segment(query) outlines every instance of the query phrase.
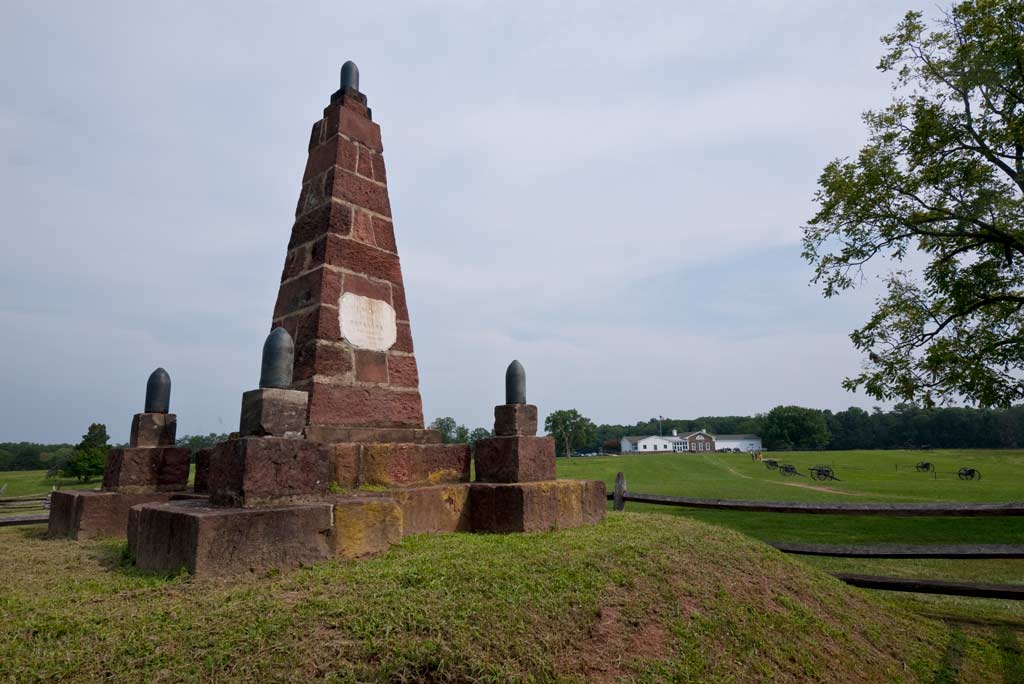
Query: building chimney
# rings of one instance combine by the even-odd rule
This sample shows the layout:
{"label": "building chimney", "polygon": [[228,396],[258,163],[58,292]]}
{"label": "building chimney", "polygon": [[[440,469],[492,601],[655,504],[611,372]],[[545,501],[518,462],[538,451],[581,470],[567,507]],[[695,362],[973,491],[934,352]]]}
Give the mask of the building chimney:
{"label": "building chimney", "polygon": [[673,429],[672,431],[672,435],[673,437],[677,437],[678,436],[678,432],[677,429]]}

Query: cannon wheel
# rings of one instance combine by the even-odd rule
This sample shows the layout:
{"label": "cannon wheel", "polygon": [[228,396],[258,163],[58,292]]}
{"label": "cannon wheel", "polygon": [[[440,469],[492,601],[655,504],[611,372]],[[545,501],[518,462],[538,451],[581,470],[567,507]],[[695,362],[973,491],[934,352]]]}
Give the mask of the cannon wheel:
{"label": "cannon wheel", "polygon": [[980,480],[981,476],[980,472],[973,468],[963,467],[958,472],[958,478],[962,480],[973,480],[977,479]]}

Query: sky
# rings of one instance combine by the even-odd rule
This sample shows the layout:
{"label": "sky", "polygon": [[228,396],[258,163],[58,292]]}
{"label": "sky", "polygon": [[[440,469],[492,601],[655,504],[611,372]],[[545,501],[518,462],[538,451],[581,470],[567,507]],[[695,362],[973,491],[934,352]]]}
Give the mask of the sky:
{"label": "sky", "polygon": [[236,431],[242,391],[255,388],[304,167],[309,130],[337,87],[340,64],[353,59],[383,138],[393,216],[406,284],[426,420],[449,415],[470,427],[490,427],[508,362],[517,357],[527,369],[528,397],[542,412],[574,407],[597,423],[631,423],[654,416],[749,415],[786,403],[836,410],[879,403],[840,386],[863,362],[847,336],[869,316],[878,285],[829,301],[809,282],[813,271],[800,257],[801,228],[814,213],[815,181],[828,160],[856,153],[866,138],[860,112],[885,105],[893,96],[889,77],[875,70],[883,48],[879,40],[910,9],[936,10],[915,0],[580,2],[62,2],[37,0],[0,5],[0,441],[77,441],[91,422],[105,422],[114,441],[126,441],[132,415],[142,410],[146,379],[157,365],[169,370],[179,435]]}

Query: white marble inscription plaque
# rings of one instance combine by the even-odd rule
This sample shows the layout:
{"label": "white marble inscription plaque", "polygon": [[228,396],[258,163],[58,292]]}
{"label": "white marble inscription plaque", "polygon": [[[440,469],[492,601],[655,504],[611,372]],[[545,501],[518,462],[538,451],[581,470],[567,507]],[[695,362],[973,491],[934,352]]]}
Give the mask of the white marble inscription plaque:
{"label": "white marble inscription plaque", "polygon": [[377,351],[386,351],[395,343],[397,334],[396,313],[392,306],[384,301],[350,293],[345,293],[340,297],[339,306],[340,329],[342,337],[355,347]]}

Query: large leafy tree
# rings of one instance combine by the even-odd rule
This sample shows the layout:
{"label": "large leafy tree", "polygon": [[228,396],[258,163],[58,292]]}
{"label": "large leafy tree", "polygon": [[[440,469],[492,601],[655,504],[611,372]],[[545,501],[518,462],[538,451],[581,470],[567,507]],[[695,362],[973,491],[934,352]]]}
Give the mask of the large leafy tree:
{"label": "large leafy tree", "polygon": [[89,482],[93,478],[103,474],[106,460],[109,449],[109,436],[104,424],[92,423],[79,444],[75,446],[72,452],[67,458],[62,469],[62,474],[66,477],[74,477],[83,482]]}
{"label": "large leafy tree", "polygon": [[554,411],[545,418],[545,430],[551,435],[555,437],[558,450],[565,456],[571,456],[573,449],[577,449],[585,445],[592,440],[596,427],[590,419],[583,416],[575,409]]}
{"label": "large leafy tree", "polygon": [[819,179],[818,212],[804,229],[804,256],[815,268],[814,280],[829,298],[862,283],[867,262],[887,262],[897,265],[884,280],[886,288],[868,322],[850,335],[855,346],[867,355],[861,373],[843,382],[848,389],[862,388],[877,399],[916,401],[926,406],[963,399],[984,406],[1007,405],[1024,397],[1024,204],[1024,3],[1020,0],[973,0],[956,4],[929,26],[920,13],[910,12],[883,41],[887,48],[878,69],[894,76],[895,97],[889,107],[863,114],[870,138],[856,158],[838,159],[827,165]]}
{"label": "large leafy tree", "polygon": [[771,450],[822,449],[828,445],[831,437],[825,414],[819,410],[794,406],[777,406],[765,415],[763,422],[763,438],[765,446]]}

